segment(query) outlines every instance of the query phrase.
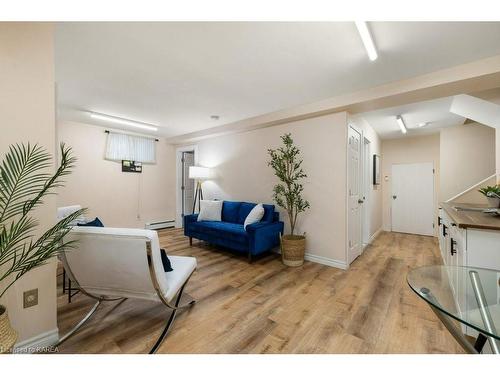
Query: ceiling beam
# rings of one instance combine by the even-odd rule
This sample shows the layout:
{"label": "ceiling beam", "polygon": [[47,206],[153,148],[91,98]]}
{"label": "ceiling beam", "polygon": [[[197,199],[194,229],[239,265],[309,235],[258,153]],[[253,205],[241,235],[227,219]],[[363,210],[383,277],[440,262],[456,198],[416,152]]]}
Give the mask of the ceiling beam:
{"label": "ceiling beam", "polygon": [[409,79],[394,82],[348,94],[338,96],[313,103],[282,110],[203,130],[175,137],[167,138],[167,142],[173,144],[181,144],[192,143],[207,138],[258,129],[325,115],[338,112],[346,111],[353,114],[443,97],[491,89],[500,87],[500,55],[493,57],[441,70]]}

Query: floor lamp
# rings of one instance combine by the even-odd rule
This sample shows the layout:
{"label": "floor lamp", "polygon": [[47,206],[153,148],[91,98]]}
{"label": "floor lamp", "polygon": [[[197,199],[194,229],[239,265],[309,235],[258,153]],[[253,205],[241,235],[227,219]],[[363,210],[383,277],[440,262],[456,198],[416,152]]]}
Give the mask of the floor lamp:
{"label": "floor lamp", "polygon": [[198,203],[198,211],[202,207],[200,202],[203,198],[202,186],[202,182],[210,177],[210,169],[205,167],[189,166],[189,178],[196,180],[196,187],[193,205],[192,213],[195,214],[196,203]]}

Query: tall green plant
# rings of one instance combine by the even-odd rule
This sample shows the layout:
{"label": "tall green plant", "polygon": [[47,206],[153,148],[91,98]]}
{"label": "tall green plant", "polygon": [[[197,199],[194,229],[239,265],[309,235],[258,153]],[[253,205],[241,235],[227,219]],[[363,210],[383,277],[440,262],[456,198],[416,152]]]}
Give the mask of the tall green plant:
{"label": "tall green plant", "polygon": [[79,210],[60,221],[37,238],[34,237],[40,223],[32,216],[34,210],[43,203],[43,199],[49,195],[55,193],[55,189],[63,185],[63,177],[69,174],[74,166],[76,159],[72,156],[71,149],[63,144],[60,145],[61,160],[57,170],[52,174],[48,172],[52,164],[51,155],[38,145],[22,144],[11,145],[0,165],[0,285],[6,285],[0,291],[0,299],[15,282],[32,269],[45,264],[50,258],[63,251],[74,246],[74,241],[63,242],[63,239],[71,228],[70,223],[83,214],[85,209]]}
{"label": "tall green plant", "polygon": [[271,159],[268,163],[273,169],[280,182],[274,186],[273,193],[273,198],[278,205],[287,211],[291,229],[291,234],[294,235],[298,214],[304,211],[310,207],[309,202],[302,197],[303,187],[300,181],[307,177],[302,168],[302,161],[299,156],[300,150],[294,144],[290,133],[280,136],[284,145],[276,149],[269,149],[268,153]]}

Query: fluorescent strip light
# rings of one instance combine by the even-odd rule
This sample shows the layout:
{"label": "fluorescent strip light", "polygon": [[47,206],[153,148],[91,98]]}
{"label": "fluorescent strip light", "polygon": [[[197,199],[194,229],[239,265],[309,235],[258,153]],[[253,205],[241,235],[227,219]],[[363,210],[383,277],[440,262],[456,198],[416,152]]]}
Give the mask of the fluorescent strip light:
{"label": "fluorescent strip light", "polygon": [[366,22],[362,21],[356,21],[355,23],[370,60],[373,61],[377,59],[378,55],[371,35]]}
{"label": "fluorescent strip light", "polygon": [[113,116],[101,114],[100,113],[90,112],[90,115],[92,118],[124,125],[138,128],[153,131],[157,131],[158,129],[157,127],[150,124],[129,120]]}
{"label": "fluorescent strip light", "polygon": [[407,129],[403,119],[401,116],[397,116],[396,119],[400,128],[402,133],[405,134],[407,133]]}

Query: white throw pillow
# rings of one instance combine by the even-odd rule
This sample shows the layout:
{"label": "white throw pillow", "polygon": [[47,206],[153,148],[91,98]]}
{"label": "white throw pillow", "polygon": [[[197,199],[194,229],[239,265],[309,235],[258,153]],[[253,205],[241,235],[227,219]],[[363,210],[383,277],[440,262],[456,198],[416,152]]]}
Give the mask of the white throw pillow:
{"label": "white throw pillow", "polygon": [[215,201],[217,200],[201,200],[200,207],[200,211],[198,216],[197,221],[221,221],[221,216],[223,201],[221,200]]}
{"label": "white throw pillow", "polygon": [[264,208],[262,203],[259,203],[252,209],[246,218],[244,222],[244,228],[246,229],[247,225],[249,225],[258,222],[263,218],[264,214]]}

